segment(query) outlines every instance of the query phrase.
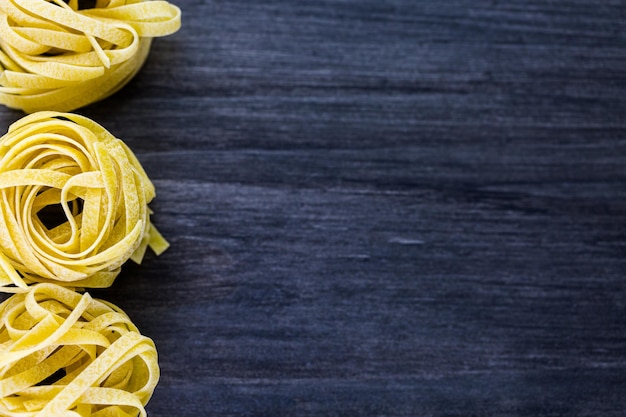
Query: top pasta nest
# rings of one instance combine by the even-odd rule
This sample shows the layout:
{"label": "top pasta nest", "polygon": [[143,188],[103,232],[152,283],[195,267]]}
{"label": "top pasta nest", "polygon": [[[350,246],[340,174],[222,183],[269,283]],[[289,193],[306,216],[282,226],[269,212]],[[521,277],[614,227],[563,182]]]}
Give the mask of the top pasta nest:
{"label": "top pasta nest", "polygon": [[71,0],[67,3],[62,0],[0,0],[0,103],[29,113],[42,110],[70,111],[107,97],[120,89],[137,73],[148,55],[152,38],[172,34],[181,27],[181,12],[179,8],[165,1],[112,0],[108,1],[97,0],[85,8],[85,2]]}

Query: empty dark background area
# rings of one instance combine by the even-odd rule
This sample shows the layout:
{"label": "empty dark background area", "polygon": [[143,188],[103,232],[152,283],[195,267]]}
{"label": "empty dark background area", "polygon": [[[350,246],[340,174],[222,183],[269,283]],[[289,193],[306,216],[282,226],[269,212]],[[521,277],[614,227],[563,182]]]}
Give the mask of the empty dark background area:
{"label": "empty dark background area", "polygon": [[[138,76],[117,95],[76,112],[95,119],[135,151],[157,188],[152,220],[172,245],[160,258],[149,254],[141,265],[127,264],[112,288],[92,292],[122,307],[145,334],[155,339],[163,376],[147,409],[150,416],[622,416],[626,410],[626,119],[626,9],[622,1],[456,0],[213,1],[172,0],[183,9],[183,28],[173,36],[154,40],[151,56]],[[5,127],[23,114],[3,108],[0,120]]]}

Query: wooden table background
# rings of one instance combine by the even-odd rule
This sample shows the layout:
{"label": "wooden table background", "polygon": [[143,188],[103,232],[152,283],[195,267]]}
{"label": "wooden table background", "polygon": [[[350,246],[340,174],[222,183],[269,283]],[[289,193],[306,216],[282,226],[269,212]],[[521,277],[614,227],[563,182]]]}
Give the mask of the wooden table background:
{"label": "wooden table background", "polygon": [[[128,264],[112,288],[92,293],[120,305],[157,345],[163,377],[147,409],[151,417],[247,416],[623,416],[626,412],[626,23],[626,6],[622,0],[325,0],[309,1],[175,0],[183,11],[183,28],[173,36],[155,40],[149,61],[135,80],[114,97],[77,111],[98,121],[130,145],[157,186],[153,220],[173,246],[159,258],[150,254],[141,266]],[[1,108],[0,123],[5,127],[23,114]]]}

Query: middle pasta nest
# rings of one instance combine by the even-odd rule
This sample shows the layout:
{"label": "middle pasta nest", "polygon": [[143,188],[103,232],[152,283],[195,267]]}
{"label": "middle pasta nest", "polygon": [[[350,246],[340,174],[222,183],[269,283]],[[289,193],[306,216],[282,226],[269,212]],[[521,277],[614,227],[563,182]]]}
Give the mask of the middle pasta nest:
{"label": "middle pasta nest", "polygon": [[[122,142],[98,124],[87,118],[70,113],[40,112],[25,117],[10,126],[9,131],[0,140],[0,286],[3,291],[25,290],[29,284],[36,282],[51,282],[70,287],[109,287],[119,273],[121,265],[129,259],[140,263],[148,246],[158,255],[169,246],[151,223],[148,203],[155,197],[155,189],[133,152]],[[56,211],[57,217],[61,217],[59,224],[50,224],[45,217],[46,211]]]}

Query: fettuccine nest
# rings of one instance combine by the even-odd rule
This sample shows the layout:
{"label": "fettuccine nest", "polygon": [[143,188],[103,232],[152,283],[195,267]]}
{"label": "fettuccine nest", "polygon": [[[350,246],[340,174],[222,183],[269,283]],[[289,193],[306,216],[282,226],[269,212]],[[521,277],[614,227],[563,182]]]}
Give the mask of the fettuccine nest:
{"label": "fettuccine nest", "polygon": [[63,286],[78,288],[110,286],[120,271],[121,265],[130,258],[140,263],[148,246],[158,254],[167,248],[168,244],[151,223],[148,203],[155,197],[155,189],[136,157],[126,145],[98,124],[85,117],[67,113],[40,112],[25,117],[10,126],[8,133],[0,139],[0,291],[26,291],[28,285],[37,282],[53,282]]}
{"label": "fettuccine nest", "polygon": [[147,416],[144,407],[152,395],[159,378],[159,369],[156,349],[152,340],[142,335],[124,312],[112,304],[92,298],[88,293],[80,294],[53,284],[35,284],[28,293],[14,294],[0,306],[0,415],[19,417],[55,417],[59,416],[94,417],[124,417]]}
{"label": "fettuccine nest", "polygon": [[137,73],[147,57],[152,38],[172,34],[180,28],[182,14],[179,8],[163,0],[95,0],[95,7],[80,8],[85,0],[16,0],[0,0],[0,103],[30,113],[43,110],[70,111],[102,99],[118,91]]}

